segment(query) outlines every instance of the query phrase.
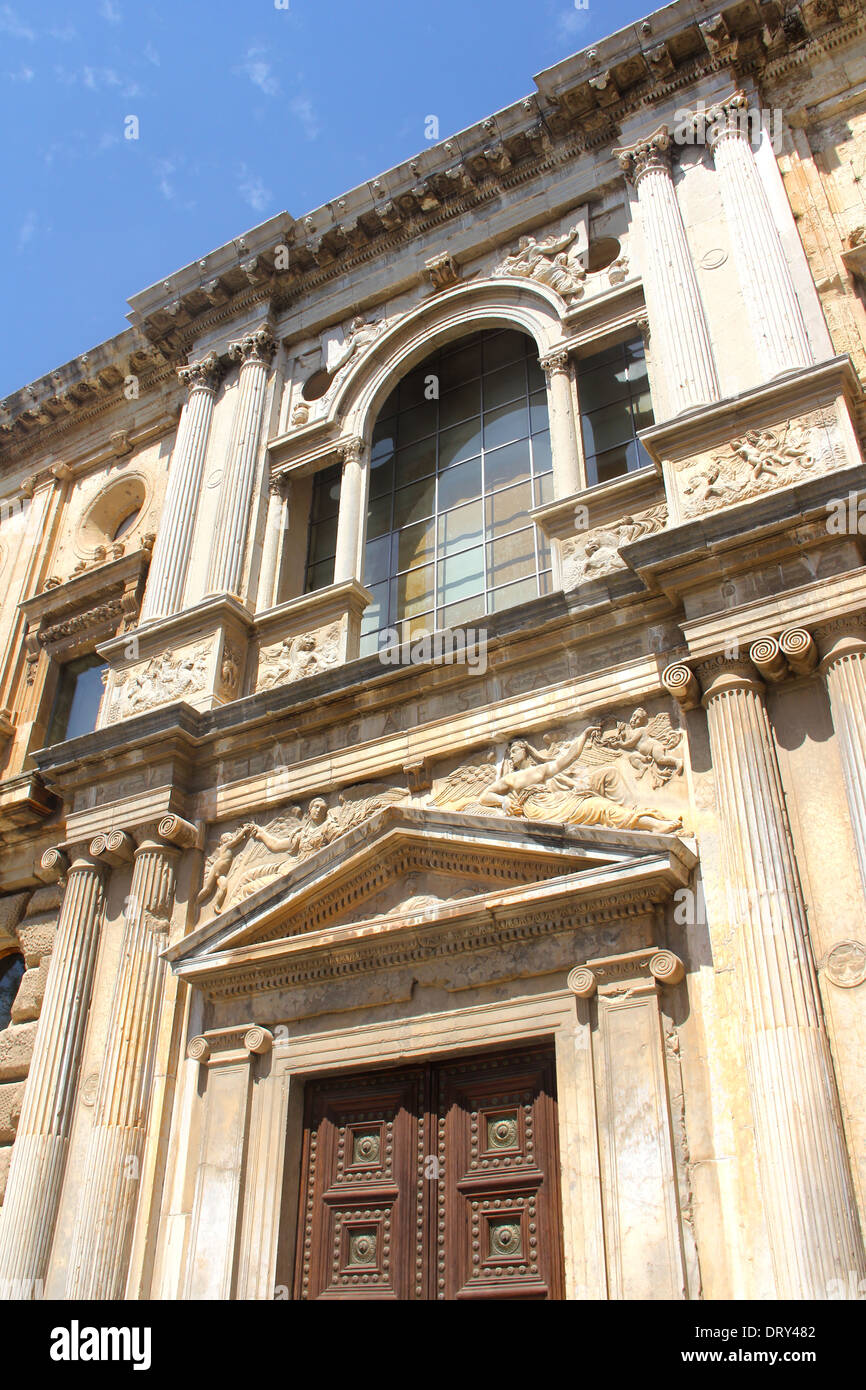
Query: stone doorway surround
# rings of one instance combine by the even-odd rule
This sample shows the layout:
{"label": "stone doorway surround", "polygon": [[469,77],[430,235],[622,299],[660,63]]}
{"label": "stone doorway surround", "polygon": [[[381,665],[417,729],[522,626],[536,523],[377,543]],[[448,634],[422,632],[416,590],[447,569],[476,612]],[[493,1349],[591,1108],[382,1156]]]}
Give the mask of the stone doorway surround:
{"label": "stone doorway surround", "polygon": [[[675,1134],[682,1089],[666,1040],[662,989],[683,989],[683,965],[661,939],[673,893],[689,881],[697,858],[678,836],[558,826],[391,806],[248,900],[199,929],[165,953],[177,975],[192,986],[188,1046],[175,1114],[185,1129],[167,1199],[153,1297],[288,1299],[293,1281],[305,1082],[310,1078],[546,1041],[555,1048],[566,1298],[695,1298],[699,1282]],[[447,868],[463,896],[421,907],[416,899],[365,919],[364,893],[379,906],[386,880],[399,899],[401,881],[411,870],[415,888],[420,865],[432,875]],[[435,976],[449,1006],[425,1008],[424,996]]]}

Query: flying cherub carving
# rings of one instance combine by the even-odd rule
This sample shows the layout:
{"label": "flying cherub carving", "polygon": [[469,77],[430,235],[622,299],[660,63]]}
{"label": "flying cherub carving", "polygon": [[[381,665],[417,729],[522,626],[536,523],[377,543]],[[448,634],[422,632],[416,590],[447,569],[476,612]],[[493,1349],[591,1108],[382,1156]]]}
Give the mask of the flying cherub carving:
{"label": "flying cherub carving", "polygon": [[217,846],[210,856],[205,867],[203,886],[196,899],[197,904],[203,904],[214,892],[214,911],[219,914],[225,901],[228,883],[228,877],[234,858],[235,850],[256,828],[250,823],[246,823],[234,832],[225,832],[220,836]]}
{"label": "flying cherub carving", "polygon": [[626,752],[630,764],[640,779],[649,771],[653,787],[658,788],[683,771],[683,758],[674,751],[683,739],[682,731],[672,727],[668,714],[662,712],[651,718],[643,707],[637,707],[626,724],[618,720],[613,730],[603,733],[601,741],[604,746]]}

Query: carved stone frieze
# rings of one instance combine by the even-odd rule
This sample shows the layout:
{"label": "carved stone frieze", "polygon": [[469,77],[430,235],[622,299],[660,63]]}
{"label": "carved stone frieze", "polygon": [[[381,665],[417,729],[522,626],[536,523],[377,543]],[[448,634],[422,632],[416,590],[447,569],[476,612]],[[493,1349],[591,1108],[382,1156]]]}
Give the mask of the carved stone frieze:
{"label": "carved stone frieze", "polygon": [[668,504],[662,503],[637,514],[626,516],[615,524],[598,527],[565,541],[562,546],[563,572],[563,587],[568,590],[614,571],[628,568],[619,551],[620,547],[644,536],[664,529],[668,521]]}
{"label": "carved stone frieze", "polygon": [[713,511],[792,484],[818,471],[828,471],[845,464],[845,452],[839,433],[835,411],[831,408],[821,408],[772,429],[751,429],[725,447],[677,461],[673,466],[676,487],[684,516],[691,517]]}
{"label": "carved stone frieze", "polygon": [[210,643],[204,643],[192,650],[175,653],[170,649],[151,658],[143,667],[130,671],[122,671],[114,677],[114,693],[106,722],[110,723],[173,701],[181,700],[204,688],[207,680]]}
{"label": "carved stone frieze", "polygon": [[268,690],[309,677],[340,663],[341,624],[337,621],[321,629],[288,638],[276,646],[262,649],[259,659],[257,690]]}
{"label": "carved stone frieze", "polygon": [[580,261],[574,244],[580,236],[580,227],[575,227],[562,235],[549,237],[540,241],[530,235],[520,237],[514,252],[505,256],[492,272],[493,278],[527,278],[549,287],[567,301],[580,297],[584,292],[586,272]]}

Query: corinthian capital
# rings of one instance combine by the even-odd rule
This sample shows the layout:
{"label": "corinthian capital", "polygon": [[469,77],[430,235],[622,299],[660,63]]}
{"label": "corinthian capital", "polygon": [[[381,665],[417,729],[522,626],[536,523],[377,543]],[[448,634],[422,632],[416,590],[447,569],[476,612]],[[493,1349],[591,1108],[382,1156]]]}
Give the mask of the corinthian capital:
{"label": "corinthian capital", "polygon": [[672,151],[671,139],[668,127],[663,125],[647,138],[632,145],[615,151],[621,167],[630,181],[636,186],[645,173],[655,170],[670,172]]}
{"label": "corinthian capital", "polygon": [[216,353],[211,353],[197,363],[191,363],[178,369],[178,377],[182,385],[190,389],[197,388],[215,390],[222,374],[222,366],[219,358]]}
{"label": "corinthian capital", "polygon": [[230,343],[228,350],[231,359],[242,363],[255,362],[268,365],[272,359],[277,347],[276,340],[269,326],[266,324],[247,334],[241,339]]}
{"label": "corinthian capital", "polygon": [[704,113],[698,113],[698,119],[706,125],[706,142],[711,152],[725,135],[749,137],[749,101],[745,91],[737,90],[728,97],[714,104]]}

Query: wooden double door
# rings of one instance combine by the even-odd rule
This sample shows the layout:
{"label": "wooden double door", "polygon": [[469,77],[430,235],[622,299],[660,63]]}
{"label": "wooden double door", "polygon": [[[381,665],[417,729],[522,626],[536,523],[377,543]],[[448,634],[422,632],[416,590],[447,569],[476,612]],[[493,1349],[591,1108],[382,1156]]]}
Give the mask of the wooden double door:
{"label": "wooden double door", "polygon": [[295,1291],[298,1299],[561,1299],[563,1292],[555,1067],[552,1047],[532,1047],[500,1054],[432,1062],[368,1074],[312,1081],[307,1086]]}

